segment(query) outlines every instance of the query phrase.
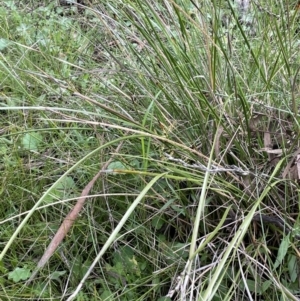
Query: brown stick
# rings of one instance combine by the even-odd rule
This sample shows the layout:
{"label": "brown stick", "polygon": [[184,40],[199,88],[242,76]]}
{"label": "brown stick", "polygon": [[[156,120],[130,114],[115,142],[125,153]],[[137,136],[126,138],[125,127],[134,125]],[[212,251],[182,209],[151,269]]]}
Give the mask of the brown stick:
{"label": "brown stick", "polygon": [[78,216],[82,208],[91,189],[94,185],[97,180],[112,161],[116,153],[118,153],[122,146],[123,140],[117,147],[115,152],[109,160],[105,163],[101,169],[86,186],[83,190],[80,197],[73,208],[66,217],[62,223],[60,227],[51,241],[48,247],[39,261],[36,267],[31,276],[26,283],[26,285],[30,283],[35,277],[39,270],[43,268],[53,254],[68,232],[72,226],[74,222]]}

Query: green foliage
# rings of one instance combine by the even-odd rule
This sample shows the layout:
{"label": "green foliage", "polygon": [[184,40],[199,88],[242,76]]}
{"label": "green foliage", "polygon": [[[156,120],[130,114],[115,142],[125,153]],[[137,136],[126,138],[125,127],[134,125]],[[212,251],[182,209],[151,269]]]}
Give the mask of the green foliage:
{"label": "green foliage", "polygon": [[8,274],[8,279],[12,279],[15,283],[26,280],[30,277],[30,269],[29,269],[25,266],[26,267],[22,268],[17,267],[12,271]]}
{"label": "green foliage", "polygon": [[[111,1],[49,1],[41,3],[34,1],[3,1],[0,11],[0,196],[1,215],[0,294],[0,300],[22,299],[81,300],[248,300],[295,300],[299,299],[298,260],[299,179],[297,158],[299,118],[298,114],[299,58],[299,13],[294,4],[275,1],[253,1],[248,9],[243,10],[236,1],[160,1],[121,0]],[[58,228],[88,184],[102,168],[101,176],[94,184],[73,226],[48,262],[30,284],[26,283]]]}
{"label": "green foliage", "polygon": [[36,132],[31,132],[33,133],[26,133],[22,138],[22,139],[21,143],[24,149],[31,151],[37,151],[39,148],[40,143],[41,145],[42,139],[42,135]]}

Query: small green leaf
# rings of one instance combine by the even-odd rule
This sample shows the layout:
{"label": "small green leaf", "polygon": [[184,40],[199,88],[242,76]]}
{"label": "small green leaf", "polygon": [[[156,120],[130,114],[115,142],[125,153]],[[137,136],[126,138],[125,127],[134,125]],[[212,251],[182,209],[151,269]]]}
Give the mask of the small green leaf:
{"label": "small green leaf", "polygon": [[76,185],[72,177],[68,176],[66,177],[61,181],[60,181],[56,187],[57,189],[66,190],[64,189],[70,190],[68,189],[73,189],[77,186]]}
{"label": "small green leaf", "polygon": [[275,264],[274,265],[274,269],[275,269],[281,264],[287,253],[289,246],[290,242],[289,237],[289,235],[286,235],[282,240],[282,241],[279,248],[278,253]]}
{"label": "small green leaf", "polygon": [[23,136],[22,141],[22,145],[24,149],[33,151],[37,151],[40,144],[41,144],[42,140],[42,136],[41,134],[36,132],[31,132],[33,133],[27,133]]}
{"label": "small green leaf", "polygon": [[20,268],[18,267],[13,270],[15,271],[10,272],[8,275],[8,279],[12,279],[15,283],[29,279],[29,278],[31,274],[30,269],[29,269],[25,266],[24,268]]}
{"label": "small green leaf", "polygon": [[266,280],[268,281],[264,281],[262,284],[262,293],[264,293],[272,284],[272,280]]}
{"label": "small green leaf", "polygon": [[127,169],[125,165],[119,161],[115,161],[113,162],[108,165],[108,169],[109,169],[116,170],[114,169],[122,170]]}
{"label": "small green leaf", "polygon": [[288,267],[289,273],[291,280],[291,281],[293,284],[296,280],[298,276],[298,272],[297,259],[295,255],[291,255],[289,258],[288,263]]}
{"label": "small green leaf", "polygon": [[175,254],[181,258],[187,259],[189,254],[187,250],[187,245],[184,243],[176,242],[172,245],[171,249],[172,248],[174,254]]}
{"label": "small green leaf", "polygon": [[151,221],[153,227],[157,230],[160,230],[164,224],[165,222],[160,216],[156,216],[152,219],[152,223]]}
{"label": "small green leaf", "polygon": [[50,276],[50,279],[55,280],[60,280],[58,279],[66,273],[66,271],[57,271],[53,272]]}
{"label": "small green leaf", "polygon": [[255,292],[260,295],[262,292],[262,286],[260,282],[256,280],[248,279],[246,279],[246,283],[242,282],[239,285],[240,288],[244,290],[247,285],[247,289],[251,292]]}
{"label": "small green leaf", "polygon": [[76,184],[73,179],[72,177],[68,176],[64,178],[56,185],[56,187],[51,190],[48,195],[46,195],[44,199],[44,203],[48,204],[53,202],[67,197],[71,197],[73,195],[77,188],[76,189]]}
{"label": "small green leaf", "polygon": [[181,215],[185,216],[185,210],[182,206],[181,208],[177,205],[171,205],[171,208],[179,214],[183,214]]}
{"label": "small green leaf", "polygon": [[1,51],[8,47],[11,43],[9,40],[2,38],[0,38],[0,51]]}
{"label": "small green leaf", "polygon": [[102,301],[106,300],[104,301],[110,301],[114,300],[113,295],[113,293],[111,291],[107,290],[106,290],[101,294],[100,299],[101,301],[104,300]]}

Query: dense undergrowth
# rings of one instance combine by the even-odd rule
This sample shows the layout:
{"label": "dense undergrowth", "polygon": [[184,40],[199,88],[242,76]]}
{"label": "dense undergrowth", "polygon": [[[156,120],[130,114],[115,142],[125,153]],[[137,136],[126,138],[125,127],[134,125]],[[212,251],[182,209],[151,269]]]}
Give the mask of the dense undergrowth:
{"label": "dense undergrowth", "polygon": [[[252,2],[250,7],[242,9],[238,1],[118,1],[100,1],[46,1],[42,4],[35,1],[4,1],[0,9],[0,172],[1,230],[0,300],[70,300],[76,296],[77,300],[296,300],[300,297],[299,279],[299,144],[298,102],[299,98],[299,22],[296,2],[268,1]],[[72,227],[49,260],[33,277],[37,265],[56,232],[88,184],[100,170],[99,177],[89,192],[83,208]]]}

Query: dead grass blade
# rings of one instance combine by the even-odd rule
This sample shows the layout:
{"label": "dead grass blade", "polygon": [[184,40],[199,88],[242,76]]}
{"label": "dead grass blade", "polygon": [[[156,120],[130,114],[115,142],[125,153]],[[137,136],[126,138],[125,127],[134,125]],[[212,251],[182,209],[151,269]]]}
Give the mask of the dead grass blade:
{"label": "dead grass blade", "polygon": [[123,140],[118,146],[116,150],[109,160],[105,163],[101,169],[85,187],[72,210],[69,213],[64,220],[53,238],[50,243],[48,247],[39,261],[36,268],[27,282],[26,285],[30,283],[35,277],[39,270],[43,268],[50,258],[53,255],[57,248],[71,228],[73,224],[77,218],[85,203],[87,196],[97,180],[103,173],[108,167],[108,166],[112,161],[114,157],[120,150],[124,142]]}

